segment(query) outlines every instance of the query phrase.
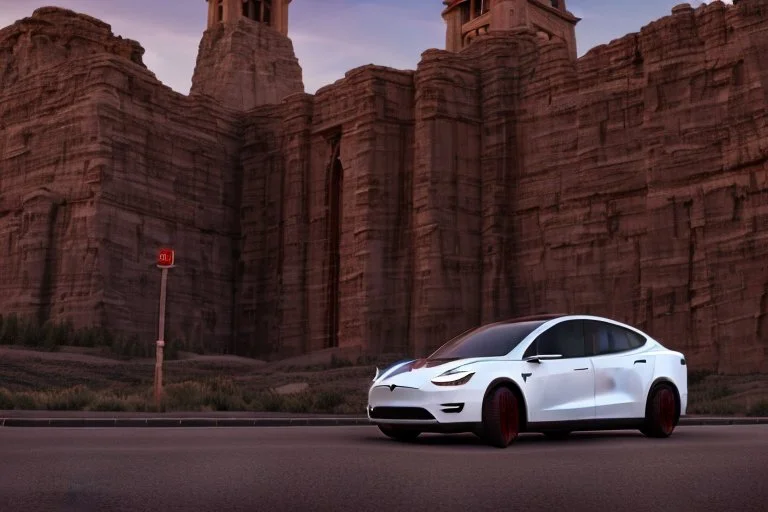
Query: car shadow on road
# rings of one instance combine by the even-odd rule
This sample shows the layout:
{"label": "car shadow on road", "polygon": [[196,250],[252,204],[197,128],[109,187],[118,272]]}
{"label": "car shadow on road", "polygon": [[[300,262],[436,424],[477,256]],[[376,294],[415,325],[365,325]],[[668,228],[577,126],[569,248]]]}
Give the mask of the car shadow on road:
{"label": "car shadow on road", "polygon": [[[514,443],[515,445],[530,446],[559,446],[588,443],[586,442],[596,443],[619,440],[630,440],[634,439],[643,440],[648,439],[638,431],[597,431],[595,432],[575,432],[563,439],[553,439],[538,433],[526,433],[519,436]],[[400,442],[390,439],[383,435],[376,435],[368,436],[368,440],[384,443],[396,443],[402,445],[431,446],[473,446],[488,447],[485,442],[473,434],[438,434],[424,433],[415,440],[406,442]]]}

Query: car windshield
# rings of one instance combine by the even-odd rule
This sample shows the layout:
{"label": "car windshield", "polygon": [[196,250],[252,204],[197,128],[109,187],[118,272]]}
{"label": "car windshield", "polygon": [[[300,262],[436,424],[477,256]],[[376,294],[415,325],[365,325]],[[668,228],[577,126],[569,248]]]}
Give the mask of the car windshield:
{"label": "car windshield", "polygon": [[493,324],[476,328],[462,334],[446,343],[431,355],[427,359],[449,359],[483,357],[497,357],[506,355],[512,350],[529,334],[545,322],[543,321],[528,321],[512,323]]}

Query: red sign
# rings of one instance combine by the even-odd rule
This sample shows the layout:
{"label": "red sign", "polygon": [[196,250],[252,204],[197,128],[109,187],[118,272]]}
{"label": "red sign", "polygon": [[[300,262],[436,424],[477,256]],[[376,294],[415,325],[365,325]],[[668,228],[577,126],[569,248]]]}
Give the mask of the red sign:
{"label": "red sign", "polygon": [[165,267],[170,267],[174,265],[175,258],[175,254],[174,250],[170,249],[160,249],[157,259],[157,265]]}

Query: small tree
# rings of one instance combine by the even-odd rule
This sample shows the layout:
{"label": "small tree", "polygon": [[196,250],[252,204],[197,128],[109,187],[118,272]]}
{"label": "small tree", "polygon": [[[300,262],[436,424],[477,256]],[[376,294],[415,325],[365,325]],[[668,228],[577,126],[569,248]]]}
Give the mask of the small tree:
{"label": "small tree", "polygon": [[96,334],[93,327],[86,327],[75,331],[73,338],[74,338],[74,344],[79,347],[94,347],[96,343]]}
{"label": "small tree", "polygon": [[20,322],[20,340],[23,345],[30,347],[39,347],[43,345],[45,339],[44,337],[42,328],[38,325],[36,321],[32,319],[26,319],[22,322]]}
{"label": "small tree", "polygon": [[60,334],[59,334],[62,338],[59,345],[76,345],[76,333],[73,322],[70,317],[60,324],[59,323]]}
{"label": "small tree", "polygon": [[2,328],[0,331],[0,344],[11,345],[18,343],[19,335],[19,319],[15,313],[12,313],[3,320]]}
{"label": "small tree", "polygon": [[47,351],[53,351],[57,349],[58,345],[56,337],[56,325],[49,320],[44,323],[42,328],[43,346]]}

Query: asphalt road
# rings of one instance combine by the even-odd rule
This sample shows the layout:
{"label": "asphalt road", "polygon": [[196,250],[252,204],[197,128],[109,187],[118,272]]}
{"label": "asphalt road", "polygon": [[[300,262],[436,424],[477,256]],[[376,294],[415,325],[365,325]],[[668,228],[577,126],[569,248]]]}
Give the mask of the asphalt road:
{"label": "asphalt road", "polygon": [[538,435],[525,435],[506,451],[484,446],[471,435],[450,436],[426,435],[414,444],[401,444],[383,437],[375,427],[199,428],[80,429],[56,428],[5,428],[0,430],[0,511],[14,512],[73,511],[283,511],[536,511],[765,511],[768,500],[768,425],[679,428],[669,440],[652,440],[634,432],[580,433],[565,441],[552,441]]}

